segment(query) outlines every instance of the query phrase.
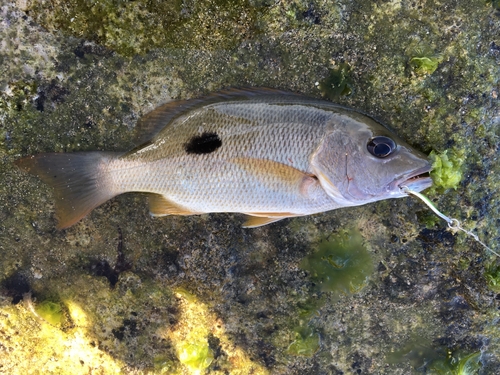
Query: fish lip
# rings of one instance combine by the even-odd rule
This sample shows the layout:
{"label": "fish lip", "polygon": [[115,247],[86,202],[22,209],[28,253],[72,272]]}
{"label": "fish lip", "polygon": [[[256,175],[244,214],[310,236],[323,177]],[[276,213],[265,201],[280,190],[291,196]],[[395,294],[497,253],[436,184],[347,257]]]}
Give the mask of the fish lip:
{"label": "fish lip", "polygon": [[432,169],[431,165],[427,165],[418,169],[407,175],[405,175],[398,179],[392,184],[394,188],[400,189],[401,187],[406,186],[411,190],[419,192],[431,186],[433,182],[429,174]]}

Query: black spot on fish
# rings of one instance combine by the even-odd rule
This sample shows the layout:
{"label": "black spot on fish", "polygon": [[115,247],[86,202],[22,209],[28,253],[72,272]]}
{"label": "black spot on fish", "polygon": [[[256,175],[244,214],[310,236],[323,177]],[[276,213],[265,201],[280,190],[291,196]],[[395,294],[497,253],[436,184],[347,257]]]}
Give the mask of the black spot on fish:
{"label": "black spot on fish", "polygon": [[188,154],[208,154],[213,152],[222,146],[222,142],[218,135],[215,133],[206,132],[201,135],[192,137],[189,142],[185,144],[185,149]]}

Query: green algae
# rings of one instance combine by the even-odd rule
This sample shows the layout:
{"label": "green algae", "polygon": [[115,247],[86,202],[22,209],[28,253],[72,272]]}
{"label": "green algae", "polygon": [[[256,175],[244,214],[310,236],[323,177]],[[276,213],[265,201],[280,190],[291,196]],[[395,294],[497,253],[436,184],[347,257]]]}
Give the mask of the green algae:
{"label": "green algae", "polygon": [[295,332],[295,337],[294,341],[290,344],[286,350],[287,353],[294,356],[301,356],[310,357],[315,354],[318,350],[320,346],[320,339],[319,334],[309,327],[299,327]]}
{"label": "green algae", "polygon": [[178,356],[180,362],[188,367],[193,370],[202,370],[210,366],[213,360],[213,354],[209,346],[207,341],[200,341],[193,343],[184,343],[178,347]]}
{"label": "green algae", "polygon": [[[86,315],[81,308],[76,309],[72,304],[70,310],[71,320],[79,323],[74,327],[66,331],[50,324],[43,323],[36,319],[28,307],[23,304],[4,306],[0,309],[0,339],[4,348],[9,352],[8,361],[3,357],[1,362],[5,371],[10,374],[88,374],[90,368],[99,368],[100,372],[104,374],[119,373],[125,363],[107,353],[88,335],[88,327],[84,324],[89,322]],[[36,363],[36,369],[33,368],[33,363]]]}
{"label": "green algae", "polygon": [[431,363],[434,361],[439,360],[446,354],[440,349],[433,347],[432,343],[429,339],[413,334],[411,338],[398,349],[389,353],[386,358],[387,363],[392,364],[408,362],[415,368],[419,368],[427,363]]}
{"label": "green algae", "polygon": [[[287,336],[289,340],[286,347],[285,352],[290,355],[297,356],[311,357],[320,349],[320,336],[316,329],[313,318],[318,316],[320,309],[324,306],[326,299],[322,296],[318,296],[314,291],[314,286],[308,296],[303,300],[299,300],[296,305],[296,311],[292,314]],[[281,346],[278,340],[276,340],[278,345]]]}
{"label": "green algae", "polygon": [[435,228],[436,225],[440,223],[442,219],[440,218],[432,212],[426,211],[418,211],[417,214],[418,222],[426,226],[426,228],[430,229]]}
{"label": "green algae", "polygon": [[431,362],[428,366],[430,374],[439,375],[473,375],[477,374],[481,368],[480,357],[480,352],[472,353],[464,353],[460,351],[456,352],[450,352],[446,358],[437,359]]}
{"label": "green algae", "polygon": [[472,375],[477,374],[482,367],[480,361],[480,352],[468,353],[462,350],[457,350],[453,351],[443,347],[436,347],[427,339],[417,336],[413,336],[402,348],[387,355],[387,362],[392,364],[397,363],[408,362],[416,369],[420,370],[425,369],[427,374],[438,375]]}
{"label": "green algae", "polygon": [[[183,287],[175,288],[175,294],[179,301],[179,324],[165,332],[165,336],[171,340],[175,349],[177,358],[180,364],[191,373],[198,374],[210,366],[217,367],[224,373],[235,373],[263,375],[267,375],[268,371],[248,356],[242,349],[237,347],[225,333],[224,325],[207,306],[195,295]],[[166,360],[162,359],[166,366],[171,366]]]}
{"label": "green algae", "polygon": [[353,81],[351,77],[351,68],[349,64],[345,63],[341,63],[332,69],[329,70],[329,74],[327,77],[320,81],[319,86],[320,90],[324,96],[331,100],[337,100],[341,96],[348,96],[352,94],[353,88]]}
{"label": "green algae", "polygon": [[360,291],[367,284],[367,279],[371,274],[373,270],[373,262],[359,231],[353,229],[348,231],[343,231],[321,242],[318,250],[302,260],[299,267],[310,272],[310,279],[317,284],[318,288],[322,291],[331,292],[336,295],[347,294],[352,294]]}
{"label": "green algae", "polygon": [[196,296],[185,288],[177,288],[175,291],[177,297],[182,299],[181,309],[183,316],[182,316],[185,326],[172,331],[167,334],[175,344],[176,354],[179,362],[191,370],[198,372],[207,368],[214,361],[214,356],[208,342],[209,330],[209,325],[208,312],[200,302]]}
{"label": "green algae", "polygon": [[492,8],[496,11],[499,12],[500,12],[500,0],[489,0],[486,2],[491,3]]}
{"label": "green algae", "polygon": [[297,313],[299,318],[306,320],[312,317],[317,314],[319,309],[323,306],[325,302],[323,298],[316,298],[310,297],[303,301],[299,301],[297,304]]}
{"label": "green algae", "polygon": [[33,81],[12,81],[7,84],[4,90],[0,90],[0,112],[6,113],[7,112],[20,112],[28,105],[32,103],[37,93],[37,83]]}
{"label": "green algae", "polygon": [[172,359],[167,356],[160,354],[156,356],[155,356],[153,360],[153,368],[155,372],[155,373],[162,374],[168,374],[175,373],[176,368],[175,364],[172,360]]}
{"label": "green algae", "polygon": [[36,313],[42,318],[50,324],[57,326],[61,325],[63,320],[64,316],[63,306],[58,302],[53,302],[49,300],[45,300],[40,303],[36,304],[35,309]]}
{"label": "green algae", "polygon": [[408,65],[412,72],[417,76],[427,76],[433,74],[438,69],[439,65],[444,59],[443,55],[435,52],[435,48],[420,41],[412,40],[408,45],[406,54],[408,57]]}
{"label": "green algae", "polygon": [[451,149],[438,154],[433,150],[429,155],[432,165],[432,170],[430,174],[433,181],[433,191],[440,192],[444,192],[449,189],[456,189],[462,179],[463,167],[466,157],[465,150]]}
{"label": "green algae", "polygon": [[[100,363],[105,368],[123,367],[122,362],[133,359],[138,366],[149,370],[155,366],[154,358],[161,356],[169,363],[170,369],[180,365],[174,351],[166,340],[162,343],[155,338],[159,330],[168,329],[172,315],[171,311],[175,310],[175,302],[171,300],[171,291],[156,286],[146,280],[142,280],[131,272],[122,274],[115,288],[111,289],[105,278],[74,274],[63,282],[53,280],[42,284],[38,281],[32,284],[32,288],[35,294],[49,293],[54,296],[39,303],[30,302],[25,306],[20,306],[15,314],[0,314],[0,326],[10,325],[14,327],[25,325],[31,326],[25,333],[25,338],[36,336],[37,340],[26,341],[10,340],[13,358],[26,357],[29,363],[37,361],[41,373],[50,373],[51,364],[47,359],[58,353],[57,366],[72,368],[71,364],[81,360],[87,364]],[[68,372],[58,371],[53,373],[84,373],[85,367]],[[23,309],[32,310],[32,304],[34,313],[30,317],[23,313]],[[1,308],[2,313],[10,310]],[[154,323],[151,316],[158,318]],[[71,324],[66,324],[66,314],[68,320]],[[29,324],[29,319],[35,320]]]}
{"label": "green algae", "polygon": [[431,74],[437,69],[441,59],[436,57],[429,57],[424,56],[420,57],[412,57],[409,61],[409,63],[415,73],[421,75],[427,74]]}
{"label": "green algae", "polygon": [[486,269],[484,275],[488,286],[492,291],[496,293],[500,293],[500,265],[492,263]]}

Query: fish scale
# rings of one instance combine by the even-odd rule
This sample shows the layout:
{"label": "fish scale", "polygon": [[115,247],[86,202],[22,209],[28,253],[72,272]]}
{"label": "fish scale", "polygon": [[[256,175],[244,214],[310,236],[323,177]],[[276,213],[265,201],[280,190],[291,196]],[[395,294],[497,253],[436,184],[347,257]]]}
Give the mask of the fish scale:
{"label": "fish scale", "polygon": [[21,169],[36,175],[55,188],[56,210],[60,229],[74,224],[94,208],[116,195],[128,192],[149,192],[150,211],[154,216],[195,214],[215,212],[240,212],[251,216],[245,225],[251,227],[262,225],[287,217],[300,216],[402,196],[399,187],[403,182],[417,191],[430,186],[430,165],[424,156],[370,117],[328,102],[299,96],[240,90],[201,100],[179,102],[178,108],[170,102],[145,116],[141,124],[154,131],[147,142],[124,154],[101,152],[59,154],[49,153],[19,159],[16,163]]}
{"label": "fish scale", "polygon": [[[133,191],[152,192],[166,196],[180,205],[194,212],[273,212],[277,207],[294,208],[294,214],[304,214],[313,208],[319,212],[334,208],[336,203],[320,190],[314,200],[297,193],[295,186],[283,186],[281,175],[262,173],[260,178],[254,177],[260,173],[259,168],[253,161],[268,160],[293,167],[303,172],[311,173],[309,157],[325,132],[326,120],[331,114],[324,114],[316,109],[296,107],[291,109],[284,105],[275,106],[260,103],[248,104],[231,104],[223,103],[179,119],[157,136],[149,152],[141,152],[138,172],[132,177],[129,172],[122,174],[120,166],[115,167],[113,175],[122,191]],[[183,150],[183,144],[193,136],[204,132],[216,132],[222,139],[223,145],[213,153],[202,155],[188,155]],[[129,158],[138,162],[138,156],[134,154],[119,161],[125,163]],[[247,158],[244,169],[235,161]],[[148,169],[146,173],[139,173],[142,168]],[[189,174],[175,172],[189,170]],[[165,155],[165,150],[169,150],[169,156]],[[153,165],[148,161],[157,160]],[[273,123],[279,120],[286,123]]]}

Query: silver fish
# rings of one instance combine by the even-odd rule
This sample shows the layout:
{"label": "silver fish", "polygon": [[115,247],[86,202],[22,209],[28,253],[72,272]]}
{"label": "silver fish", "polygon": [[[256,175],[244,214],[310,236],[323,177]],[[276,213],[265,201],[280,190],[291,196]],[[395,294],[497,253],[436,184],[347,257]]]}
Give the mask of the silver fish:
{"label": "silver fish", "polygon": [[289,217],[308,215],[343,207],[356,206],[385,199],[404,197],[399,186],[404,185],[414,191],[420,191],[433,184],[428,173],[432,168],[424,155],[414,149],[369,116],[332,103],[293,94],[241,90],[221,93],[204,99],[167,103],[145,116],[140,122],[140,127],[148,130],[150,140],[126,153],[106,152],[50,153],[21,158],[15,162],[21,169],[37,176],[55,189],[57,228],[66,228],[76,223],[96,207],[117,195],[127,192],[148,192],[150,211],[153,216],[176,215],[189,215],[218,212],[236,212],[250,215],[244,226],[255,227]]}

